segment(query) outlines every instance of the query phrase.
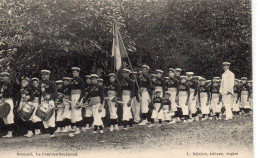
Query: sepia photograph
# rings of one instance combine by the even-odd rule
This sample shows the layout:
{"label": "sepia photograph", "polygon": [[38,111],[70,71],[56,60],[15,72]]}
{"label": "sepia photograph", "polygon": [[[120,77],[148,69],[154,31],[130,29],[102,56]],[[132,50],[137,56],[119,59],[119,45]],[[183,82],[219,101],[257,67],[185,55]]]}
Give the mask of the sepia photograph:
{"label": "sepia photograph", "polygon": [[117,158],[159,157],[170,158],[254,158],[254,106],[253,89],[252,0],[0,0],[0,157],[21,158],[33,157],[38,158],[90,157]]}

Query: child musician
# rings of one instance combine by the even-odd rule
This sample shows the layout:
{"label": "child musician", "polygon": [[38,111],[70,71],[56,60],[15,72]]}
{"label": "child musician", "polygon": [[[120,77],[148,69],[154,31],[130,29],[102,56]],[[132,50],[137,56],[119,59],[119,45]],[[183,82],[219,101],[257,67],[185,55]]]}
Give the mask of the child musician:
{"label": "child musician", "polygon": [[119,96],[119,86],[116,82],[115,74],[113,73],[111,73],[107,76],[109,76],[109,82],[107,86],[106,87],[106,93],[108,97],[108,105],[110,117],[110,131],[112,132],[114,129],[115,127],[115,130],[119,130],[118,125],[118,118],[117,111],[116,98],[120,97]]}
{"label": "child musician", "polygon": [[158,113],[159,125],[161,125],[163,120],[165,120],[169,125],[171,118],[169,114],[169,113],[171,110],[171,102],[170,100],[171,92],[167,91],[165,93],[165,97],[163,99],[161,106],[158,111],[159,115]]}
{"label": "child musician", "polygon": [[161,95],[162,91],[160,89],[156,89],[155,92],[154,97],[152,101],[153,105],[153,109],[151,119],[151,124],[147,127],[152,127],[154,124],[156,118],[158,120],[159,119],[158,116],[159,112],[158,112],[162,104],[162,99]]}
{"label": "child musician", "polygon": [[[85,111],[84,121],[85,123],[85,128],[86,130],[91,129],[93,121],[92,107],[90,106],[86,106],[84,107]],[[85,96],[87,96],[91,89],[91,76],[89,75],[84,76],[86,77],[86,81],[85,92]]]}
{"label": "child musician", "polygon": [[56,114],[56,125],[57,129],[58,130],[54,131],[58,133],[63,131],[64,130],[63,117],[64,108],[63,99],[64,93],[63,95],[64,91],[63,86],[63,82],[62,80],[58,80],[54,83],[56,83],[57,91],[57,98],[55,100],[55,104],[57,109]]}
{"label": "child musician", "polygon": [[34,113],[36,113],[36,109],[38,108],[40,101],[40,94],[41,92],[39,80],[38,78],[33,78],[31,79],[32,83],[32,89],[34,97],[34,101],[33,99],[32,104],[33,104],[35,108],[34,112],[32,116],[33,128],[35,132],[35,135],[40,135],[41,133],[42,125],[43,127],[42,120]]}
{"label": "child musician", "polygon": [[218,83],[218,77],[214,77],[213,80],[213,82],[210,90],[211,96],[211,104],[213,111],[213,112],[216,116],[216,120],[221,119],[220,116],[222,105],[220,104],[221,102],[221,96],[219,92],[220,86]]}
{"label": "child musician", "polygon": [[64,106],[64,109],[62,114],[63,120],[63,124],[62,122],[64,129],[63,127],[62,133],[65,133],[73,131],[71,127],[72,124],[71,119],[71,90],[70,83],[72,79],[73,78],[67,77],[63,77],[63,93],[62,102]]}
{"label": "child musician", "polygon": [[[22,77],[21,83],[20,96],[19,103],[19,107],[18,111],[19,110],[21,109],[23,104],[32,104],[32,102],[34,99],[33,91],[32,90],[31,86],[29,86],[29,78],[25,77]],[[24,135],[24,136],[29,138],[33,136],[33,131],[32,133],[33,128],[32,115],[31,118],[28,120],[24,120],[24,124],[27,130],[27,134]]]}
{"label": "child musician", "polygon": [[247,84],[247,79],[246,77],[242,77],[241,80],[241,103],[245,113],[250,113],[251,109],[251,105],[250,107],[249,103],[251,93],[250,88]]}
{"label": "child musician", "polygon": [[12,132],[14,124],[14,115],[13,111],[14,105],[12,98],[13,94],[13,86],[11,82],[10,81],[10,74],[7,72],[2,72],[2,81],[0,89],[0,97],[2,100],[10,105],[10,111],[6,117],[2,119],[7,127],[8,131],[7,135],[3,136],[3,138],[9,138],[13,137],[13,133]]}
{"label": "child musician", "polygon": [[91,107],[92,105],[92,111],[94,119],[93,126],[94,124],[94,132],[92,133],[97,133],[98,128],[100,129],[100,133],[103,133],[103,129],[102,114],[102,110],[104,109],[103,105],[104,97],[104,93],[103,88],[99,85],[98,84],[97,79],[99,76],[95,74],[92,74],[91,76],[91,80],[92,84],[91,85],[90,90],[86,97],[84,97],[83,102],[83,104],[87,104],[86,103],[90,104]]}
{"label": "child musician", "polygon": [[202,115],[202,120],[200,121],[203,121],[207,119],[208,119],[210,111],[209,108],[210,95],[210,91],[209,86],[208,88],[205,84],[206,79],[204,78],[202,78],[198,81],[200,81],[200,84],[197,91],[194,93],[198,93],[199,104],[200,104]]}
{"label": "child musician", "polygon": [[239,105],[240,95],[241,97],[241,92],[238,79],[235,79],[234,84],[234,89],[233,87],[234,94],[232,96],[232,107],[231,105],[232,109],[233,115],[239,115],[240,111]]}
{"label": "child musician", "polygon": [[125,68],[124,70],[123,68],[123,80],[121,84],[121,91],[120,96],[122,96],[123,106],[123,119],[122,117],[123,125],[123,130],[127,130],[127,126],[128,124],[131,128],[133,126],[133,122],[129,120],[132,119],[132,115],[131,110],[132,101],[134,94],[135,87],[134,83],[130,78],[129,76],[131,72],[130,70]]}
{"label": "child musician", "polygon": [[[53,108],[55,108],[55,104],[54,101],[57,95],[57,91],[56,88],[55,83],[49,80],[50,76],[50,71],[48,70],[41,70],[42,80],[41,84],[41,88],[40,103],[46,102],[47,103]],[[52,138],[56,136],[54,135],[55,129],[55,111],[54,111],[50,118],[46,120],[43,121],[43,124],[45,129],[49,129],[51,139]]]}

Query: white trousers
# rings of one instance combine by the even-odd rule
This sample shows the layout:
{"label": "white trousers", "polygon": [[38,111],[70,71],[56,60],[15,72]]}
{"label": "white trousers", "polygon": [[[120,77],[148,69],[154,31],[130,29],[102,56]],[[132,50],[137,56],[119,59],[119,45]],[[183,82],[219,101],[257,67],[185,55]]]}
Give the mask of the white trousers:
{"label": "white trousers", "polygon": [[185,96],[179,96],[179,102],[180,106],[182,109],[183,116],[184,115],[189,115],[189,109],[187,105],[186,106],[187,96],[183,95]]}
{"label": "white trousers", "polygon": [[208,107],[207,102],[208,98],[206,97],[202,97],[204,98],[200,98],[201,104],[201,110],[202,114],[209,114],[210,113],[209,106]]}
{"label": "white trousers", "polygon": [[10,111],[8,115],[6,116],[8,117],[3,118],[3,120],[6,125],[11,124],[15,123],[14,122],[14,115],[13,110],[14,106],[13,101],[11,98],[8,98],[3,100],[10,105]]}
{"label": "white trousers", "polygon": [[76,104],[77,103],[79,98],[80,98],[80,94],[72,94],[71,97],[71,102],[72,100],[71,105],[71,109],[72,107],[71,112],[71,122],[74,123],[78,122],[82,120],[82,113],[81,108],[77,109],[75,108]]}
{"label": "white trousers", "polygon": [[232,111],[237,112],[239,112],[240,111],[239,106],[239,101],[237,104],[237,94],[234,94],[232,97],[232,107],[231,105]]}
{"label": "white trousers", "polygon": [[[52,115],[48,120],[44,121],[43,122],[44,128],[55,127],[55,110]],[[52,107],[55,107],[54,102],[53,100],[50,100],[49,103]]]}
{"label": "white trousers", "polygon": [[[189,104],[188,107],[189,105],[189,110],[191,114],[195,114],[197,112],[196,103],[196,99],[195,99],[193,100],[194,93],[191,93],[190,96],[189,100]],[[196,96],[194,97],[196,98]]]}
{"label": "white trousers", "polygon": [[115,107],[116,103],[111,101],[115,96],[109,96],[108,99],[108,104],[110,116],[110,119],[117,119],[118,117],[117,112],[117,108],[116,105]]}
{"label": "white trousers", "polygon": [[139,122],[141,120],[140,116],[141,108],[140,102],[137,101],[136,97],[134,97],[133,100],[132,109],[134,120],[135,122]]}
{"label": "white trousers", "polygon": [[219,98],[215,97],[217,98],[212,98],[211,101],[211,106],[213,110],[214,115],[216,113],[220,113],[222,108],[222,104],[218,104],[219,100]]}
{"label": "white trousers", "polygon": [[169,99],[171,102],[171,107],[172,111],[177,111],[177,105],[175,101],[177,91],[174,89],[168,89],[168,90],[171,94],[170,98]]}
{"label": "white trousers", "polygon": [[232,96],[233,95],[222,95],[223,102],[226,112],[226,119],[229,119],[233,117],[232,111],[231,110]]}
{"label": "white trousers", "polygon": [[158,114],[158,119],[161,119],[163,121],[167,121],[171,120],[171,118],[169,112],[169,106],[167,105],[163,105],[163,107],[159,113]]}
{"label": "white trousers", "polygon": [[56,121],[63,121],[64,118],[63,117],[64,108],[58,108],[57,111],[56,117]]}
{"label": "white trousers", "polygon": [[154,105],[155,109],[153,109],[151,118],[154,119],[158,119],[158,113],[160,106],[161,108],[161,103],[154,103]]}
{"label": "white trousers", "polygon": [[99,112],[99,109],[101,105],[99,102],[98,104],[92,105],[92,110],[94,121],[93,120],[93,125],[98,126],[102,126],[103,124],[101,117],[102,119],[102,112]]}
{"label": "white trousers", "polygon": [[63,117],[65,119],[71,119],[71,113],[72,113],[70,109],[71,103],[70,103],[66,101],[63,102],[64,106]]}
{"label": "white trousers", "polygon": [[88,117],[92,117],[93,116],[92,107],[91,106],[87,106],[86,108],[85,106],[85,115],[83,116]]}
{"label": "white trousers", "polygon": [[247,109],[251,109],[251,107],[248,100],[246,99],[248,99],[248,95],[247,94],[245,95],[241,95],[241,101],[242,107]]}
{"label": "white trousers", "polygon": [[142,97],[140,98],[141,100],[141,112],[144,113],[148,113],[150,100],[150,96],[148,92],[146,91],[148,90],[143,90],[142,93]]}
{"label": "white trousers", "polygon": [[122,120],[124,121],[128,121],[132,118],[131,107],[132,106],[128,107],[127,105],[130,99],[130,95],[122,95],[123,107],[123,116]]}

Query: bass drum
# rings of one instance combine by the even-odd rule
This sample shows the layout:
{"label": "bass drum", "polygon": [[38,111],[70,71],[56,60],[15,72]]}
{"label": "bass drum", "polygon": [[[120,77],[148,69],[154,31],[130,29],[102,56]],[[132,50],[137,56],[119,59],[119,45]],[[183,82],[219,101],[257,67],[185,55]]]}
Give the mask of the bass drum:
{"label": "bass drum", "polygon": [[31,117],[32,116],[35,109],[35,107],[31,104],[24,102],[23,104],[22,102],[21,108],[19,108],[17,112],[18,112],[18,114],[23,120],[28,121]]}
{"label": "bass drum", "polygon": [[8,104],[8,103],[1,100],[0,103],[0,118],[6,118],[8,114],[9,114],[11,109],[10,104]]}
{"label": "bass drum", "polygon": [[35,115],[36,113],[36,117],[37,116],[44,121],[48,120],[52,115],[55,109],[53,106],[46,102],[43,102],[43,103],[39,105],[37,109]]}

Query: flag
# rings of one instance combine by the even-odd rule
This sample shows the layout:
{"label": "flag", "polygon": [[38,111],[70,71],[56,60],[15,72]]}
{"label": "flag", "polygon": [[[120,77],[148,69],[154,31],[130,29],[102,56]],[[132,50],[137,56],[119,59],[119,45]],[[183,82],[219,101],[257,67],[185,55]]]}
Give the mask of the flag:
{"label": "flag", "polygon": [[121,35],[118,29],[116,21],[114,21],[113,24],[113,38],[112,53],[112,57],[114,57],[115,70],[119,71],[122,67],[123,59],[127,58],[127,54],[126,49],[123,42]]}
{"label": "flag", "polygon": [[113,64],[114,68],[114,72],[116,75],[117,81],[121,84],[123,77],[122,72],[123,68],[124,68],[128,67],[128,63],[130,63],[125,46],[122,39],[121,35],[117,26],[117,22],[115,20],[113,23],[113,39],[112,52]]}

